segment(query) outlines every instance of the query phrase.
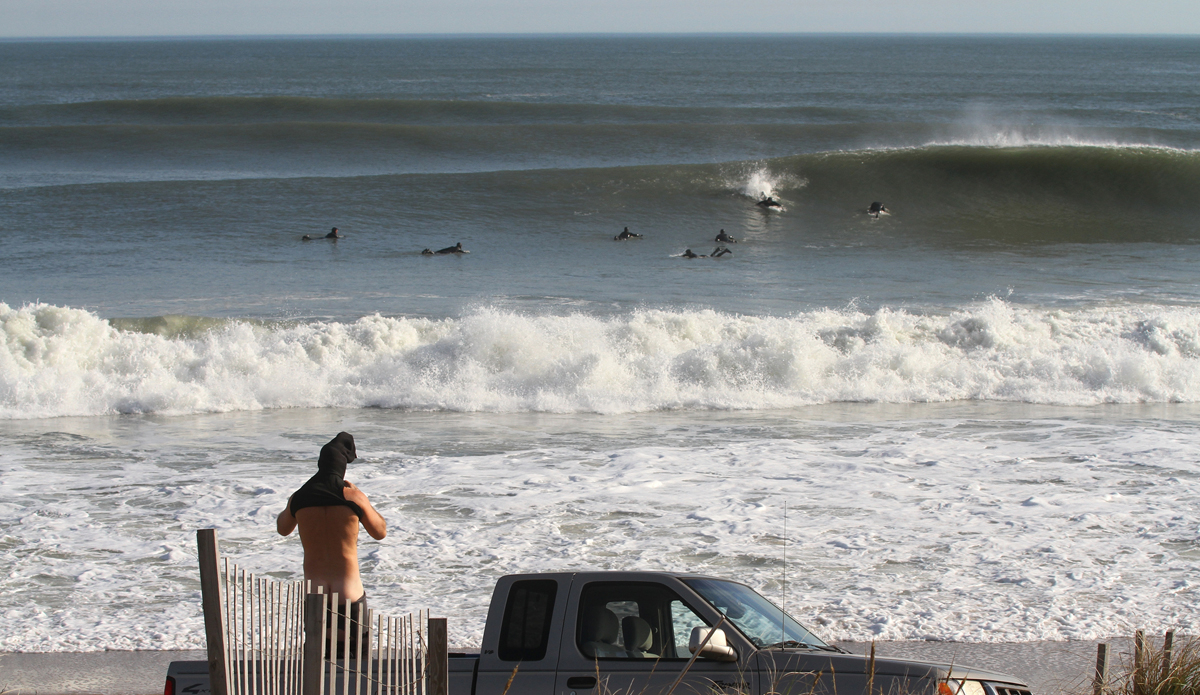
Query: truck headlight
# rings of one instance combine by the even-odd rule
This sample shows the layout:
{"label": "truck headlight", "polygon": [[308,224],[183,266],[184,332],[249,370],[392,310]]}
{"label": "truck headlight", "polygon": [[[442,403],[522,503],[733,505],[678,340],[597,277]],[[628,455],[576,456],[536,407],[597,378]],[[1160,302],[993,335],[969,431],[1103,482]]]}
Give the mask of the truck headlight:
{"label": "truck headlight", "polygon": [[939,695],[986,695],[982,683],[978,681],[970,680],[947,679],[939,683],[938,688]]}

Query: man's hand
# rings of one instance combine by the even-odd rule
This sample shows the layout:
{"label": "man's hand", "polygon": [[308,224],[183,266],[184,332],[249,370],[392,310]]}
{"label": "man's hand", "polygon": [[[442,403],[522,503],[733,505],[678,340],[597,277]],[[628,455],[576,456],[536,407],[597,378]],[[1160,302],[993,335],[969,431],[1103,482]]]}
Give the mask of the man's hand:
{"label": "man's hand", "polygon": [[366,494],[352,483],[348,481],[344,481],[343,496],[348,501],[353,502],[365,510],[370,504]]}
{"label": "man's hand", "polygon": [[361,519],[362,524],[370,536],[378,541],[386,537],[387,529],[386,522],[383,518],[372,506],[365,493],[348,481],[344,481],[343,495],[346,500],[359,506],[364,513]]}
{"label": "man's hand", "polygon": [[277,530],[280,535],[285,536],[289,535],[295,528],[298,522],[290,510],[291,498],[290,495],[287,504],[277,517]]}

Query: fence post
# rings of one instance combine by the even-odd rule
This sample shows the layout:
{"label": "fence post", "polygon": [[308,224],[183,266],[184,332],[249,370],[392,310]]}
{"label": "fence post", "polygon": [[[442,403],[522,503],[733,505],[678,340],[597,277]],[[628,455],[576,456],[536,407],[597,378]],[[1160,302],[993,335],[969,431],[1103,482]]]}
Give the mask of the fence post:
{"label": "fence post", "polygon": [[1095,671],[1093,683],[1093,695],[1103,695],[1108,677],[1108,645],[1104,643],[1097,644],[1097,655]]}
{"label": "fence post", "polygon": [[326,598],[324,594],[311,593],[306,595],[304,601],[304,638],[302,676],[302,695],[323,695],[324,677],[324,637],[326,625]]}
{"label": "fence post", "polygon": [[1162,659],[1161,678],[1164,684],[1169,678],[1171,674],[1171,666],[1173,646],[1174,630],[1167,630],[1164,637],[1163,655]]}
{"label": "fence post", "polygon": [[1134,649],[1133,666],[1134,670],[1132,675],[1134,695],[1145,695],[1146,687],[1146,673],[1147,667],[1146,660],[1146,651],[1145,634],[1143,630],[1136,630],[1134,638]]}
{"label": "fence post", "polygon": [[448,695],[449,691],[448,674],[448,643],[447,622],[446,618],[428,618],[428,634],[429,642],[427,654],[428,664],[426,669],[427,677],[427,695]]}
{"label": "fence post", "polygon": [[198,529],[197,534],[197,542],[201,589],[206,639],[207,655],[211,695],[228,695],[228,665],[226,655],[225,630],[219,578],[219,555],[216,529]]}

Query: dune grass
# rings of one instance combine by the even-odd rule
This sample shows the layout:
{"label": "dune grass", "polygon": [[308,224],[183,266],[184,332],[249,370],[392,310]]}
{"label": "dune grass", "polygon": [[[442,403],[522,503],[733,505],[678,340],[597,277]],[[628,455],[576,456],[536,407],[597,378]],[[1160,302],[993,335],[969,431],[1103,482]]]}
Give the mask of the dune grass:
{"label": "dune grass", "polygon": [[1098,687],[1093,689],[1093,694],[1106,695],[1200,695],[1200,640],[1193,636],[1174,636],[1173,640],[1142,640],[1142,648],[1135,647],[1133,654],[1128,654]]}

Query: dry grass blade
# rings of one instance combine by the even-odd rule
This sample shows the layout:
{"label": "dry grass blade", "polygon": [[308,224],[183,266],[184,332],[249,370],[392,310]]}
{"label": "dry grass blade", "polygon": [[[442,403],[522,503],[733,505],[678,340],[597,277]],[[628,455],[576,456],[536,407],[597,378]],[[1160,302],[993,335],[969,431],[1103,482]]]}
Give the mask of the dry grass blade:
{"label": "dry grass blade", "polygon": [[512,672],[509,677],[502,692],[502,695],[507,695],[513,683],[518,672],[520,665],[519,661],[514,667]]}
{"label": "dry grass blade", "polygon": [[867,667],[868,675],[866,689],[866,695],[874,695],[875,661],[876,663],[876,645],[873,639],[870,645],[870,650]]}

